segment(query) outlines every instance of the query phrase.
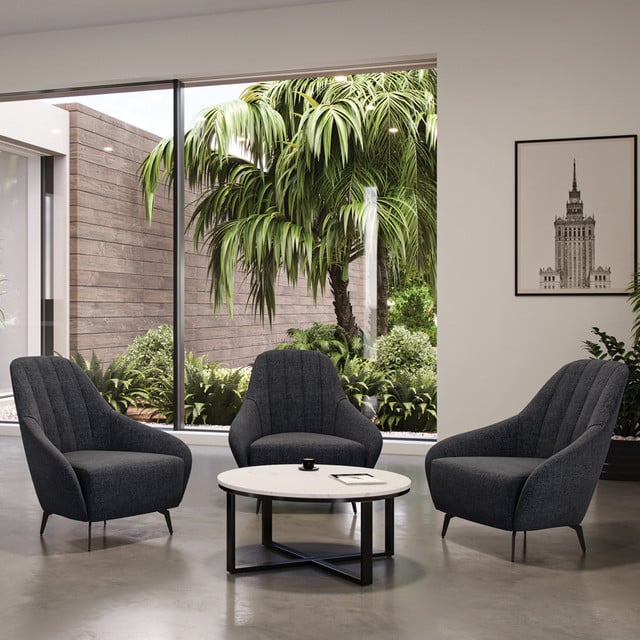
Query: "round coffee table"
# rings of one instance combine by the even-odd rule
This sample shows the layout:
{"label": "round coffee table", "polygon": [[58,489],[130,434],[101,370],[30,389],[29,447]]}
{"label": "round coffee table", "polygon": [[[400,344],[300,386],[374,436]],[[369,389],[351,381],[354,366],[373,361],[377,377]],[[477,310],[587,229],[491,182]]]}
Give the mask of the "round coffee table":
{"label": "round coffee table", "polygon": [[[266,465],[237,468],[218,474],[218,486],[227,493],[227,571],[234,574],[254,571],[306,565],[313,565],[363,585],[372,584],[373,559],[379,557],[392,557],[394,552],[394,498],[410,491],[411,480],[403,475],[383,470],[357,467],[330,465],[320,465],[315,471],[301,471],[298,465]],[[310,556],[291,547],[273,541],[272,530],[272,500],[310,502],[361,502],[361,529],[360,552],[356,554],[320,555]],[[248,496],[262,500],[262,545],[289,556],[288,560],[241,566],[236,565],[235,495]],[[378,500],[385,500],[385,550],[374,554],[372,542],[373,514],[372,503]],[[337,562],[360,560],[360,574],[355,574],[335,566]],[[359,475],[363,484],[346,484],[345,482],[357,480]]]}

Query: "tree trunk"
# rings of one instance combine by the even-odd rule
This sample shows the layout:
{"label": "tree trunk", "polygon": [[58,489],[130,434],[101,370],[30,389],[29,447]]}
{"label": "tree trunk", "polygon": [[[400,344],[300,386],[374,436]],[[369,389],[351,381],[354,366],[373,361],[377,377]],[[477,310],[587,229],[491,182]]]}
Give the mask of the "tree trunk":
{"label": "tree trunk", "polygon": [[334,309],[338,326],[344,329],[348,336],[353,338],[357,336],[359,331],[353,311],[348,290],[349,280],[342,277],[342,266],[335,265],[329,268],[329,281],[334,300]]}
{"label": "tree trunk", "polygon": [[389,328],[388,299],[389,285],[387,265],[387,255],[378,238],[377,261],[377,335],[382,336],[387,335]]}

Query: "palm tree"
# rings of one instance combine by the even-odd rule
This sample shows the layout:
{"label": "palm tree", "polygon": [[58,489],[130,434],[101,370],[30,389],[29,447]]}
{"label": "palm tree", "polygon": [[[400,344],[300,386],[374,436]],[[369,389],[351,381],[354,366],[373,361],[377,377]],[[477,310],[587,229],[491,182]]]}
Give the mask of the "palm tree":
{"label": "palm tree", "polygon": [[[190,188],[201,190],[191,221],[196,247],[202,245],[208,256],[212,298],[216,309],[226,303],[231,310],[235,270],[238,266],[248,274],[254,313],[272,320],[276,308],[275,279],[281,271],[293,285],[303,273],[314,296],[324,291],[327,280],[333,295],[337,324],[353,337],[358,331],[349,296],[349,264],[364,254],[365,187],[377,187],[378,253],[378,333],[386,333],[389,278],[394,279],[399,269],[411,265],[427,272],[430,283],[435,286],[436,208],[436,72],[432,70],[354,75],[345,79],[327,78],[299,79],[258,83],[247,88],[239,99],[205,110],[197,123],[185,133],[185,172]],[[141,164],[140,174],[148,220],[152,218],[154,195],[160,183],[171,180],[173,149],[172,139],[164,139]]]}

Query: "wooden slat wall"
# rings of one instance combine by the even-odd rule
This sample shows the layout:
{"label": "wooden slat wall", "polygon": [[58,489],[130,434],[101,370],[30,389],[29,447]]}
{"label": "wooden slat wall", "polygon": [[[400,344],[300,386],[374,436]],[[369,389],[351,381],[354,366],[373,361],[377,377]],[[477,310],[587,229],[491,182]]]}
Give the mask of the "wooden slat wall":
{"label": "wooden slat wall", "polygon": [[[108,362],[116,355],[123,352],[135,337],[160,324],[172,322],[172,201],[165,192],[158,192],[153,223],[147,226],[136,172],[139,165],[160,139],[152,134],[79,104],[63,105],[70,113],[70,274],[71,296],[70,339],[71,353],[79,352],[88,357],[93,350],[103,362]],[[241,274],[237,274],[233,320],[223,309],[214,316],[210,300],[205,257],[194,252],[192,238],[186,237],[186,279],[185,340],[187,350],[228,366],[243,366],[252,363],[256,355],[284,340],[289,327],[308,327],[314,322],[335,322],[331,296],[326,295],[314,304],[303,277],[294,289],[281,280],[277,293],[278,308],[273,327],[263,326],[246,305],[248,287]],[[352,278],[355,288],[354,307],[361,317],[363,298],[361,294],[361,269],[355,268]]]}

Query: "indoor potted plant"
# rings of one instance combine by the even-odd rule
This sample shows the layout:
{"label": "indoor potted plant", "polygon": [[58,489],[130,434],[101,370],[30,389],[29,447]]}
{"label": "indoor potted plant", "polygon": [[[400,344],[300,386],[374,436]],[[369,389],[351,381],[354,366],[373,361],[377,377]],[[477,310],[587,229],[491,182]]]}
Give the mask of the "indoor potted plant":
{"label": "indoor potted plant", "polygon": [[635,316],[633,327],[632,343],[628,349],[624,342],[595,327],[591,330],[598,338],[597,342],[586,340],[585,344],[587,351],[595,358],[623,361],[629,369],[629,375],[607,457],[600,478],[618,480],[640,480],[640,273],[636,273],[629,289],[629,297]]}

